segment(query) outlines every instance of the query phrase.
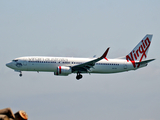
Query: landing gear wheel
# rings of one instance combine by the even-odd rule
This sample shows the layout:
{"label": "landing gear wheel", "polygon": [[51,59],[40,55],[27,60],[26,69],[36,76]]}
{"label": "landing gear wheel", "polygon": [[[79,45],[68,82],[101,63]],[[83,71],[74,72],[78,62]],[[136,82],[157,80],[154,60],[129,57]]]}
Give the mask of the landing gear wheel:
{"label": "landing gear wheel", "polygon": [[20,77],[22,77],[22,74],[19,74]]}
{"label": "landing gear wheel", "polygon": [[80,75],[79,75],[80,79],[84,76]]}
{"label": "landing gear wheel", "polygon": [[78,71],[76,78],[78,80],[82,78],[83,77]]}
{"label": "landing gear wheel", "polygon": [[21,70],[19,76],[22,77],[22,73]]}

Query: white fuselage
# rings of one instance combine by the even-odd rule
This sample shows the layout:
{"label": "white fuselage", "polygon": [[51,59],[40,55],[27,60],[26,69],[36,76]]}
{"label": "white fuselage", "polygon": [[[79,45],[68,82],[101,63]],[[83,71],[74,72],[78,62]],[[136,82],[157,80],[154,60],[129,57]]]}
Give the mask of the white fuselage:
{"label": "white fuselage", "polygon": [[[39,71],[48,72],[56,72],[58,66],[63,66],[70,67],[84,63],[96,59],[94,58],[81,58],[63,57],[40,57],[37,56],[33,57],[22,57],[14,59],[13,61],[7,64],[7,66],[15,70],[16,71],[36,71],[41,72]],[[132,70],[134,70],[138,68],[134,68],[132,63],[130,61],[128,62],[124,59],[111,59],[105,60],[107,59],[103,59],[98,62],[94,64],[96,65],[92,68],[91,67],[89,73],[114,73],[127,71]],[[145,66],[141,66],[139,67],[143,67]]]}
{"label": "white fuselage", "polygon": [[130,53],[120,59],[107,59],[106,57],[108,53],[110,47],[108,47],[104,53],[100,57],[96,58],[82,58],[62,57],[43,57],[39,56],[25,57],[15,58],[17,59],[12,60],[12,62],[6,64],[6,66],[16,71],[20,72],[19,76],[22,76],[22,71],[33,71],[42,72],[40,71],[47,72],[54,72],[54,75],[65,76],[66,76],[72,73],[77,73],[76,79],[78,80],[82,78],[81,72],[82,73],[103,73],[101,74],[113,73],[122,72],[131,70],[135,70],[139,68],[147,66],[147,64],[156,59],[144,60],[147,58],[147,54],[151,43],[152,36],[151,34],[147,34],[137,45]]}

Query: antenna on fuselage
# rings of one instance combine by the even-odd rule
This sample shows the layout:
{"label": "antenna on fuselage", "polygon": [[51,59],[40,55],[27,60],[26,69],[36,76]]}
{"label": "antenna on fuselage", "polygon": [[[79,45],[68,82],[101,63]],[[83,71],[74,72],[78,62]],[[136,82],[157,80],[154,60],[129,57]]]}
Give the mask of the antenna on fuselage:
{"label": "antenna on fuselage", "polygon": [[92,57],[95,58],[97,56],[95,55]]}

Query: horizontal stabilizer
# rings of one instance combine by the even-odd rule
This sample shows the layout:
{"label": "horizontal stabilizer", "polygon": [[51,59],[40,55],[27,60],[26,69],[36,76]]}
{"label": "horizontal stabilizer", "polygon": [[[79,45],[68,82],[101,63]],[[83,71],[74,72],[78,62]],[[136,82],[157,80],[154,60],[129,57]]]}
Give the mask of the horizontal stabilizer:
{"label": "horizontal stabilizer", "polygon": [[135,62],[135,64],[146,64],[156,59],[149,59],[151,60],[147,60],[139,62]]}

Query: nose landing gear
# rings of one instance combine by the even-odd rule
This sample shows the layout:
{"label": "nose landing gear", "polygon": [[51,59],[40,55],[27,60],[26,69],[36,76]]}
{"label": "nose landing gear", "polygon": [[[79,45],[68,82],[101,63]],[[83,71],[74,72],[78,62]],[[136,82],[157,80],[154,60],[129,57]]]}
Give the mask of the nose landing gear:
{"label": "nose landing gear", "polygon": [[82,78],[83,76],[79,73],[81,72],[77,72],[76,80],[77,79],[78,80]]}
{"label": "nose landing gear", "polygon": [[19,76],[22,77],[22,73],[21,70]]}

